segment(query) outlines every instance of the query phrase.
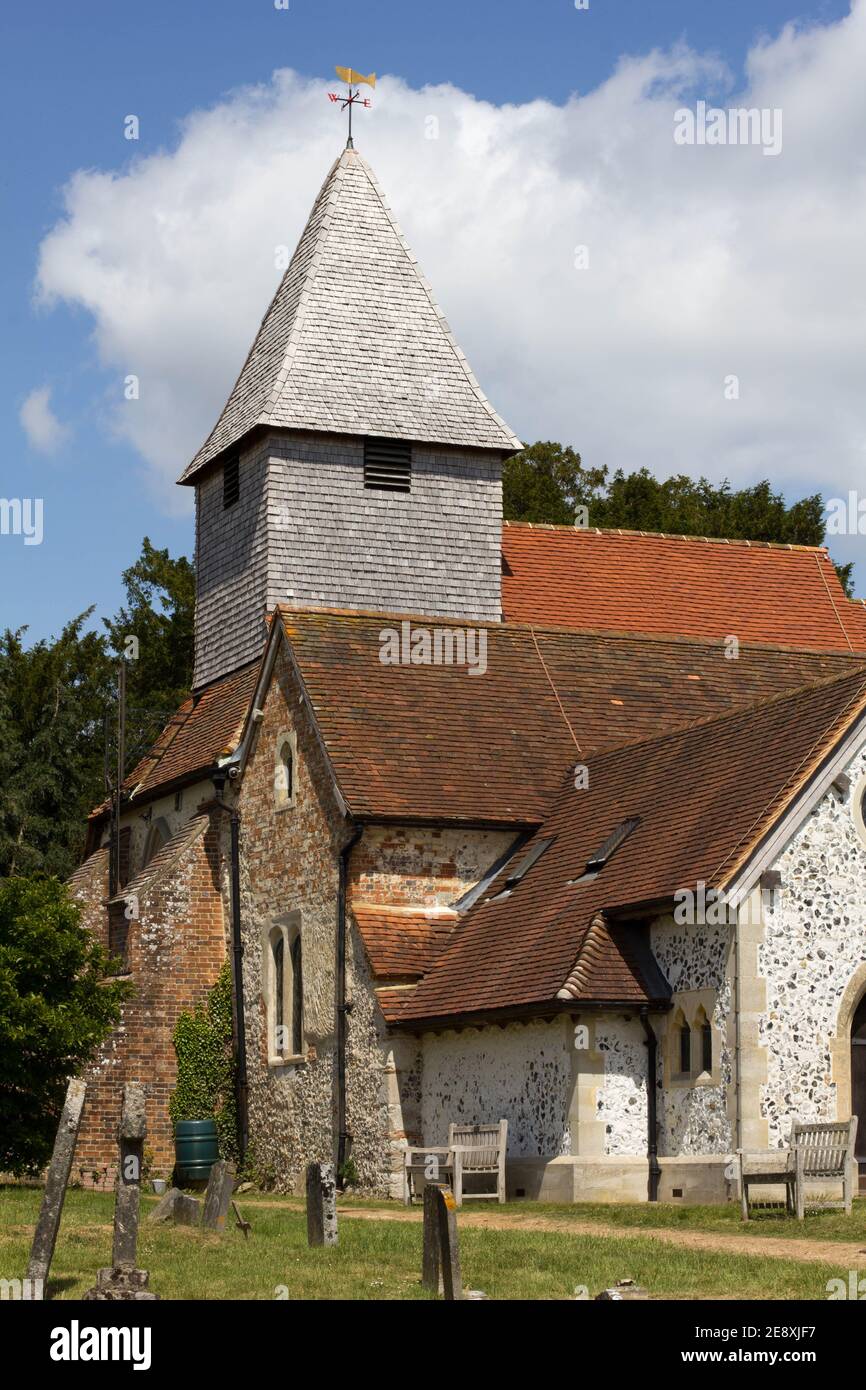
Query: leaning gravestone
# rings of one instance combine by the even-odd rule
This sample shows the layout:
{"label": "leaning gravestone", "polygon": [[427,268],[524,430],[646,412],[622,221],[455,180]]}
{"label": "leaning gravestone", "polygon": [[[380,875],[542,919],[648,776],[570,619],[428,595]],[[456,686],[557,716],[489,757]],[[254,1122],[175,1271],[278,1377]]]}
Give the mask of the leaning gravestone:
{"label": "leaning gravestone", "polygon": [[225,1160],[218,1160],[211,1168],[204,1201],[201,1227],[219,1232],[224,1231],[228,1212],[231,1202],[235,1178],[235,1169]]}
{"label": "leaning gravestone", "polygon": [[86,1093],[86,1082],[74,1078],[69,1083],[47,1175],[45,1189],[32,1244],[26,1276],[36,1299],[44,1298],[80,1125]]}
{"label": "leaning gravestone", "polygon": [[148,1272],[136,1267],[137,1246],[144,1139],[146,1132],[144,1085],[134,1082],[124,1085],[122,1114],[119,1136],[120,1161],[117,1181],[112,1266],[98,1270],[96,1285],[83,1296],[89,1301],[155,1300],[159,1296],[147,1290]]}
{"label": "leaning gravestone", "polygon": [[308,1244],[312,1246],[337,1245],[338,1239],[336,1205],[336,1182],[334,1165],[330,1163],[312,1163],[307,1167],[306,1187]]}

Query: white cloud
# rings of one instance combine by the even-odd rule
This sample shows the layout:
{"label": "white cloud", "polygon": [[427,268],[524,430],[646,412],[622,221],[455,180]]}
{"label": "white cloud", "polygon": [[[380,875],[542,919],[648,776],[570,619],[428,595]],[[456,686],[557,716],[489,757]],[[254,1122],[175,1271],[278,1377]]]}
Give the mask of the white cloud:
{"label": "white cloud", "polygon": [[[866,0],[857,0],[846,20],[805,30],[789,28],[752,50],[740,92],[719,62],[684,47],[625,60],[603,85],[560,106],[541,101],[499,108],[447,85],[414,90],[394,76],[379,82],[372,111],[357,113],[356,144],[369,159],[486,392],[522,438],[551,437],[574,443],[588,463],[753,480],[766,475],[797,490],[840,489],[862,482],[866,453],[862,376],[866,353],[864,243],[866,176],[861,137],[866,125]],[[39,297],[82,305],[91,313],[101,361],[118,376],[110,422],[139,449],[168,505],[179,505],[170,486],[215,420],[278,280],[273,248],[295,242],[341,140],[343,126],[322,82],[280,70],[269,83],[236,92],[184,121],[176,149],[139,160],[126,173],[79,172],[66,189],[66,216],[43,241],[39,266]],[[704,97],[717,104],[779,108],[783,111],[784,149],[775,159],[755,147],[680,147],[673,140],[674,110]],[[123,401],[123,377],[140,376],[140,400]],[[725,377],[739,377],[740,399],[725,400]],[[575,247],[588,246],[589,269],[575,269]],[[439,139],[425,139],[429,116],[439,117]]]}
{"label": "white cloud", "polygon": [[56,452],[69,435],[69,428],[58,420],[51,407],[51,387],[45,386],[33,389],[25,399],[19,413],[19,419],[31,447],[42,453],[51,454]]}

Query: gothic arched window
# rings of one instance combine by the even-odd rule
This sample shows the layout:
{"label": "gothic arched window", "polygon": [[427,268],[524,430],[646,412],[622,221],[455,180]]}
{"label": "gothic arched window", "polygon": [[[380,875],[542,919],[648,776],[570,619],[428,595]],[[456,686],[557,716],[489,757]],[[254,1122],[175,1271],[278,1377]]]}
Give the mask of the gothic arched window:
{"label": "gothic arched window", "polygon": [[276,754],[274,770],[274,795],[276,808],[281,809],[294,805],[296,788],[296,739],[293,733],[283,733],[278,736],[276,747]]}
{"label": "gothic arched window", "polygon": [[295,1056],[303,1054],[303,997],[302,952],[301,937],[299,929],[292,942],[291,953],[292,1000],[292,1050]]}
{"label": "gothic arched window", "polygon": [[689,1075],[691,1071],[691,1030],[687,1022],[683,1019],[679,1029],[679,1067],[681,1075]]}
{"label": "gothic arched window", "polygon": [[287,1050],[285,1035],[285,939],[283,931],[278,929],[277,933],[272,942],[273,964],[273,1010],[274,1052],[281,1057]]}
{"label": "gothic arched window", "polygon": [[266,1011],[268,1061],[272,1065],[303,1060],[305,1056],[303,1021],[303,965],[300,916],[297,912],[289,914],[287,919],[272,926],[266,937],[265,950],[264,990]]}

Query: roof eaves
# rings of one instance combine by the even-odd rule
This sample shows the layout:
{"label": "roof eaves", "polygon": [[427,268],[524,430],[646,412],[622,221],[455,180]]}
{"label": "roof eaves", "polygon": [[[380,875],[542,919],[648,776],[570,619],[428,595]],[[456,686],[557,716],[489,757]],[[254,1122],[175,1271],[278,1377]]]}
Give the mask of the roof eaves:
{"label": "roof eaves", "polygon": [[824,739],[815,747],[808,763],[802,764],[763,815],[752,834],[735,848],[717,871],[719,886],[733,902],[742,899],[779,852],[814,804],[824,796],[838,773],[847,763],[866,736],[866,677],[852,712],[836,720]]}
{"label": "roof eaves", "polygon": [[[388,1025],[391,1031],[417,1034],[428,1031],[439,1031],[528,1019],[550,1019],[583,1011],[636,1013],[641,1010],[662,1013],[670,1011],[670,999],[643,1001],[632,999],[565,999],[555,998],[499,1007],[423,1016],[397,1017]],[[407,1002],[415,991],[407,990]]]}

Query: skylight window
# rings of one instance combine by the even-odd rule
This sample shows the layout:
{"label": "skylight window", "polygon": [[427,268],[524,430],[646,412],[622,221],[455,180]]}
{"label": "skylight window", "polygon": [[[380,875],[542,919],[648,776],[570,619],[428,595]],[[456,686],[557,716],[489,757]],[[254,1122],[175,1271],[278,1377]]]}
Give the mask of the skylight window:
{"label": "skylight window", "polygon": [[509,895],[550,846],[553,842],[554,837],[535,841],[526,854],[521,857],[508,875],[501,890],[491,901]]}
{"label": "skylight window", "polygon": [[591,854],[587,860],[583,874],[571,880],[573,884],[592,880],[597,877],[616,851],[633,832],[640,823],[640,817],[632,817],[619,824],[603,843],[598,850]]}
{"label": "skylight window", "polygon": [[587,859],[585,872],[590,873],[599,872],[605,865],[619,847],[633,832],[640,822],[640,817],[633,817],[622,822],[607,838],[599,849]]}

